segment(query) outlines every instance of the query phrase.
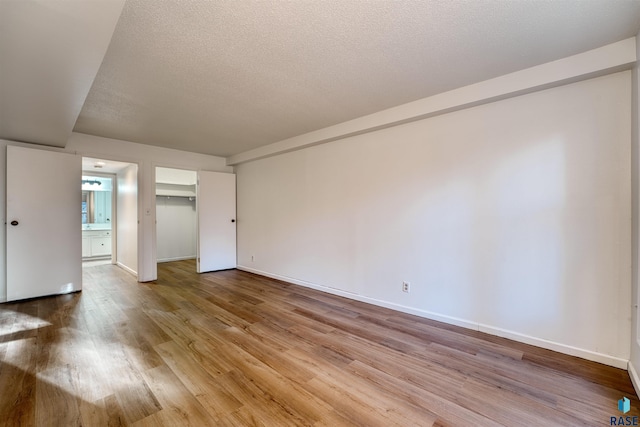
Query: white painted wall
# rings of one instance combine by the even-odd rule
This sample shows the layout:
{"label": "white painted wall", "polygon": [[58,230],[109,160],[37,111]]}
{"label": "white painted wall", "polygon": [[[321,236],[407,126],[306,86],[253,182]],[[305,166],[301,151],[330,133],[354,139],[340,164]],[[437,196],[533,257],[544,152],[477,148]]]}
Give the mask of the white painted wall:
{"label": "white painted wall", "polygon": [[138,229],[138,280],[143,281],[155,280],[157,276],[156,263],[155,188],[155,168],[159,166],[171,168],[194,170],[205,170],[232,173],[234,168],[226,165],[224,158],[157,147],[77,133],[72,133],[65,150],[78,153],[86,157],[100,158],[132,163],[136,163],[138,167],[138,219],[140,223]]}
{"label": "white painted wall", "polygon": [[6,157],[7,153],[6,146],[13,143],[0,139],[0,218],[0,269],[3,273],[0,276],[0,302],[5,302],[7,298],[6,279],[6,163]]}
{"label": "white painted wall", "polygon": [[[640,68],[636,61],[632,74],[632,123],[631,164],[632,170],[631,174],[632,196],[632,296],[629,304],[632,310],[632,330],[630,338],[631,354],[629,366],[629,372],[637,393],[640,394],[640,377],[638,377],[638,369],[640,369],[640,318],[638,314],[638,308],[640,304],[640,294],[639,290],[640,284],[640,107]],[[637,44],[637,54],[640,58],[640,45]],[[640,32],[636,38],[640,38]]]}
{"label": "white painted wall", "polygon": [[196,204],[195,197],[187,198],[189,197],[161,196],[156,196],[156,203],[157,233],[157,256],[158,262],[163,262],[196,258]]}
{"label": "white painted wall", "polygon": [[[630,220],[630,143],[631,73],[626,71],[500,101],[243,164],[237,165],[238,209],[238,263],[241,268],[377,304],[493,333],[625,368],[629,357],[631,273]],[[411,281],[411,294],[401,292],[402,280]]]}
{"label": "white painted wall", "polygon": [[117,211],[116,234],[116,261],[118,265],[136,275],[138,275],[138,166],[133,164],[118,172],[116,177],[117,193],[117,200],[116,207]]}
{"label": "white painted wall", "polygon": [[197,174],[195,171],[170,168],[157,167],[156,170],[156,183],[166,184],[181,185],[189,186],[194,185],[195,187],[197,180]]}
{"label": "white painted wall", "polygon": [[[6,145],[14,145],[70,152],[87,157],[99,158],[137,164],[138,168],[137,217],[135,221],[140,221],[138,228],[138,240],[135,252],[131,249],[126,254],[136,253],[137,261],[125,260],[126,265],[132,265],[132,269],[138,273],[139,280],[144,281],[154,280],[156,276],[155,199],[155,166],[161,166],[194,170],[206,170],[232,173],[233,167],[226,166],[224,158],[145,145],[82,134],[73,132],[64,150],[30,144],[0,140],[0,220],[3,225],[6,219]],[[0,271],[6,271],[6,227],[0,227]],[[6,276],[0,273],[0,302],[6,301]],[[144,215],[147,210],[150,215]]]}

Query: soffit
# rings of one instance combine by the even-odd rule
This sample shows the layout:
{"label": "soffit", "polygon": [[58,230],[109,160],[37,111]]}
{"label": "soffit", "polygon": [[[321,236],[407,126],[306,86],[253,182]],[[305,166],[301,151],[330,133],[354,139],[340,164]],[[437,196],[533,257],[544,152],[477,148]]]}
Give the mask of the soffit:
{"label": "soffit", "polygon": [[73,0],[0,0],[0,138],[61,147],[65,146],[103,59],[125,0],[94,0],[90,2]]}

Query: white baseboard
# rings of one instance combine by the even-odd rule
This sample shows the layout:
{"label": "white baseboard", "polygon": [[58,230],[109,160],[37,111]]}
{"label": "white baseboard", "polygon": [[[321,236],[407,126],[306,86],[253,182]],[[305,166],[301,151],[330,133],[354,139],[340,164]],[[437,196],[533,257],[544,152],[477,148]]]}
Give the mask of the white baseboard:
{"label": "white baseboard", "polygon": [[157,263],[162,263],[167,262],[178,261],[183,260],[194,259],[197,257],[193,256],[186,256],[182,257],[177,257],[169,258],[157,259]]}
{"label": "white baseboard", "polygon": [[486,325],[479,324],[479,331],[513,340],[573,356],[579,357],[584,359],[601,363],[607,365],[626,370],[629,362],[629,360],[572,346],[540,338],[530,336],[516,332]]}
{"label": "white baseboard", "polygon": [[636,392],[636,395],[640,396],[640,379],[636,370],[634,366],[631,361],[629,361],[627,370],[628,370],[630,377],[632,383]]}
{"label": "white baseboard", "polygon": [[137,278],[137,272],[134,270],[125,265],[120,262],[117,262],[117,266],[128,272],[133,275]]}
{"label": "white baseboard", "polygon": [[238,265],[237,269],[325,292],[359,301],[434,320],[479,331],[562,353],[622,369],[628,369],[629,360],[567,345],[523,334],[516,332],[442,314],[405,306],[348,292],[342,290],[271,273],[244,266]]}

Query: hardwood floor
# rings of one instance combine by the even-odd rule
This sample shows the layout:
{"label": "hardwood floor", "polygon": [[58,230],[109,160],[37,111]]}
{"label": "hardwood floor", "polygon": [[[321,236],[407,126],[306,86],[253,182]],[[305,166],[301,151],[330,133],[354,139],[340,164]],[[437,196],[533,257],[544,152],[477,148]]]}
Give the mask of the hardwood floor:
{"label": "hardwood floor", "polygon": [[631,411],[624,416],[639,416],[640,404],[625,371],[488,335],[357,302],[235,270],[197,275],[192,261],[159,264],[159,278],[155,283],[139,284],[127,273],[111,265],[85,268],[83,293],[0,305],[0,424],[14,426],[183,426],[349,426],[491,426],[610,425],[612,417],[620,417],[616,402],[624,396],[631,400]]}

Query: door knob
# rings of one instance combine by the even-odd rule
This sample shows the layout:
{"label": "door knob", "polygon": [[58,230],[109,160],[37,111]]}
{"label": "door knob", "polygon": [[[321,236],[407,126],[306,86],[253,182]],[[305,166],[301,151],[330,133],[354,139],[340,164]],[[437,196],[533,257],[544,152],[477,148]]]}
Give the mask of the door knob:
{"label": "door knob", "polygon": [[235,221],[235,219],[232,219],[231,222],[234,223]]}
{"label": "door knob", "polygon": [[16,220],[14,220],[9,223],[13,226],[16,226],[20,223]]}

